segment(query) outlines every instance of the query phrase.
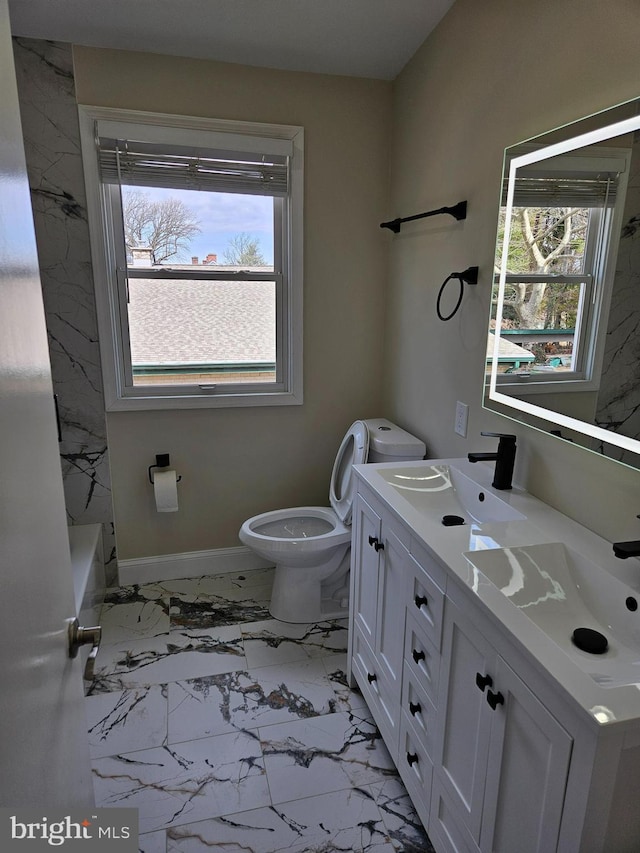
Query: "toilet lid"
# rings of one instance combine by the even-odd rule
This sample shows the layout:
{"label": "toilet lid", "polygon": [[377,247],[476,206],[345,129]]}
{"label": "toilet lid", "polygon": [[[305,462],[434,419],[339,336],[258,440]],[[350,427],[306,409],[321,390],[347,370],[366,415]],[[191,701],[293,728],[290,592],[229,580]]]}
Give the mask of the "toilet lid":
{"label": "toilet lid", "polygon": [[350,427],[343,439],[335,459],[331,479],[329,496],[331,505],[339,519],[346,524],[350,524],[352,507],[355,491],[355,481],[352,470],[352,465],[365,463],[368,457],[369,441],[369,435],[367,427],[363,421],[356,421]]}

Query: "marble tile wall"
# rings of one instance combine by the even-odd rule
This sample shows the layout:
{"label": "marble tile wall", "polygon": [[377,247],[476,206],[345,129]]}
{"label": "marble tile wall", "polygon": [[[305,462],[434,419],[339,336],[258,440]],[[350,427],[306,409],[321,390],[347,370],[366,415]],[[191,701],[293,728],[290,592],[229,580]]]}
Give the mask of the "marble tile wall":
{"label": "marble tile wall", "polygon": [[[595,421],[600,425],[633,438],[640,439],[640,374],[638,367],[640,360],[640,141],[635,139],[626,198],[623,225],[619,247],[607,333],[601,385]],[[621,449],[608,446],[607,454],[637,467],[637,457]]]}
{"label": "marble tile wall", "polygon": [[14,55],[46,315],[54,386],[58,399],[62,438],[60,450],[68,520],[69,524],[102,523],[108,583],[115,578],[115,544],[105,414],[87,217],[71,46],[63,43],[14,38]]}

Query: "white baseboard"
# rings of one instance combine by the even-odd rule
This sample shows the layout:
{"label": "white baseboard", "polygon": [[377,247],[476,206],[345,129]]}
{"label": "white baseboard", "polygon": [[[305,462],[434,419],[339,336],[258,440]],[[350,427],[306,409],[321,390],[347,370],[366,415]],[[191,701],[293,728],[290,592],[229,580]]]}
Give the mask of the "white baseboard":
{"label": "white baseboard", "polygon": [[189,552],[153,557],[136,558],[118,561],[118,579],[121,586],[221,574],[268,567],[273,564],[260,557],[247,547],[239,546],[238,547]]}

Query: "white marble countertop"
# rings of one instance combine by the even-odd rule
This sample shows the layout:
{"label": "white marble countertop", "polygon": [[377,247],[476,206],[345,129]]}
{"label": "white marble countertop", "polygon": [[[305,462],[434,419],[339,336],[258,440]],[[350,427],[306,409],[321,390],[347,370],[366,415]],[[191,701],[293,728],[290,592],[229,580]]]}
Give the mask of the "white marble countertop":
{"label": "white marble countertop", "polygon": [[[400,518],[459,582],[472,591],[496,620],[561,687],[598,726],[640,721],[640,654],[637,684],[605,688],[598,683],[488,580],[479,578],[464,552],[555,542],[561,542],[640,593],[640,561],[634,558],[620,560],[613,555],[612,544],[518,487],[508,491],[497,491],[492,488],[493,463],[471,463],[464,459],[439,459],[399,463],[372,463],[353,467],[357,477],[372,488],[380,500]],[[406,469],[408,474],[417,474],[435,465],[452,465],[477,483],[486,493],[494,495],[522,514],[524,519],[481,524],[472,523],[447,527],[442,524],[442,513],[420,511],[384,477],[385,469]],[[638,610],[638,643],[640,649],[640,610]]]}

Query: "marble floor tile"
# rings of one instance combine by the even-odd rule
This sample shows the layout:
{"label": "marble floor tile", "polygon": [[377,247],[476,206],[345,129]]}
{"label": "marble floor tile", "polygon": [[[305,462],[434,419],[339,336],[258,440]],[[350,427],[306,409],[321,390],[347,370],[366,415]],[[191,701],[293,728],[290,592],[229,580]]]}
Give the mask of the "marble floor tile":
{"label": "marble floor tile", "polygon": [[322,663],[336,693],[337,703],[336,709],[342,711],[349,711],[367,709],[366,703],[363,696],[358,689],[352,689],[348,686],[347,679],[347,654],[336,654],[321,658]]}
{"label": "marble floor tile", "polygon": [[163,684],[172,681],[194,678],[246,668],[240,626],[227,626],[204,631],[192,630],[177,630],[161,636],[104,646],[100,649],[96,663],[95,678],[88,692],[91,696],[98,693],[137,687],[143,685]]}
{"label": "marble floor tile", "polygon": [[397,771],[376,727],[368,716],[340,712],[310,719],[263,727],[259,731],[273,803],[280,803],[299,798],[356,787],[384,780],[388,776],[397,776]]}
{"label": "marble floor tile", "polygon": [[87,703],[97,805],[138,807],[140,818],[140,853],[202,853],[213,850],[249,853],[434,853],[359,691],[348,688],[346,677],[347,619],[300,625],[274,621],[267,612],[274,569],[207,577],[171,580],[110,590],[103,610],[104,637]]}
{"label": "marble floor tile", "polygon": [[317,658],[337,652],[346,653],[348,644],[348,635],[347,620],[335,620],[311,624],[293,624],[272,619],[241,626],[244,642],[245,653],[250,668],[280,664],[312,658]]}
{"label": "marble floor tile", "polygon": [[173,747],[154,748],[95,760],[92,765],[97,807],[130,807],[139,809],[139,833],[152,832],[159,829],[269,805],[270,797],[259,740],[253,735],[241,732],[196,740]]}
{"label": "marble floor tile", "polygon": [[389,838],[379,811],[373,799],[366,791],[349,790],[301,799],[268,808],[263,808],[169,829],[167,836],[167,853],[199,853],[203,851],[221,851],[243,853],[303,853],[330,853],[334,851],[348,851],[352,853],[398,853]]}
{"label": "marble floor tile", "polygon": [[402,853],[436,853],[415,810],[408,794],[399,778],[389,778],[381,782],[368,786],[379,809],[388,834],[395,848]]}
{"label": "marble floor tile", "polygon": [[167,835],[166,830],[162,829],[154,832],[139,835],[138,849],[140,853],[166,853],[167,847]]}
{"label": "marble floor tile", "polygon": [[100,614],[100,623],[102,627],[102,644],[108,644],[156,636],[169,631],[169,597],[163,597],[141,587],[134,586],[108,592]]}
{"label": "marble floor tile", "polygon": [[195,629],[203,629],[249,622],[256,622],[269,618],[270,587],[260,586],[246,589],[230,590],[218,595],[171,595],[169,609],[170,624],[172,628],[181,627]]}
{"label": "marble floor tile", "polygon": [[290,664],[220,674],[192,680],[176,682],[168,685],[169,722],[168,727],[170,744],[190,739],[243,729],[253,729],[259,726],[299,719],[303,719],[334,712],[336,708],[336,695],[321,661],[309,660]]}
{"label": "marble floor tile", "polygon": [[135,689],[97,694],[86,698],[86,706],[91,758],[95,758],[160,746],[167,744],[167,689],[165,684]]}
{"label": "marble floor tile", "polygon": [[218,575],[196,577],[196,578],[168,580],[149,585],[161,589],[163,595],[171,595],[197,598],[201,596],[222,595],[235,590],[250,589],[254,587],[263,587],[271,589],[273,581],[274,569],[269,567],[264,569],[254,569],[244,572],[229,573]]}

